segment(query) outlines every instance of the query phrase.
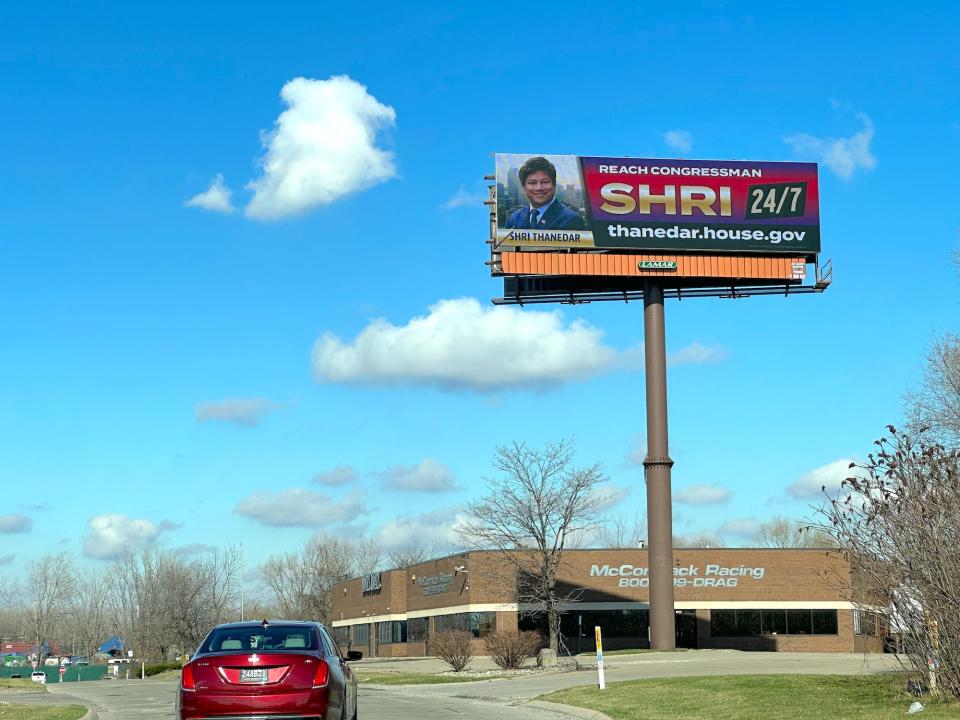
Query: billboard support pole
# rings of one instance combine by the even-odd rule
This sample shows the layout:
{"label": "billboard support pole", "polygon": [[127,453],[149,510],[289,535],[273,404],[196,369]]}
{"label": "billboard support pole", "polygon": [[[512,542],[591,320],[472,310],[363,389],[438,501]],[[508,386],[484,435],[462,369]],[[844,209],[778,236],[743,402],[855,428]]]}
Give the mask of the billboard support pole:
{"label": "billboard support pole", "polygon": [[676,648],[673,579],[671,472],[673,462],[669,455],[668,438],[664,306],[664,289],[659,283],[647,282],[644,291],[644,322],[647,436],[647,453],[643,462],[647,489],[648,550],[649,564],[649,609],[651,647],[655,650],[671,651]]}

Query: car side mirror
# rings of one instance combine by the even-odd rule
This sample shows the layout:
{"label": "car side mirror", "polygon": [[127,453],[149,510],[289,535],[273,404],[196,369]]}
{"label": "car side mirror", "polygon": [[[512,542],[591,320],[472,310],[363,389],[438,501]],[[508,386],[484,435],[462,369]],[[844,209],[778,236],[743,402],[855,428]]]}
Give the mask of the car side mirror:
{"label": "car side mirror", "polygon": [[352,650],[347,652],[346,661],[357,661],[361,660],[363,656],[363,652],[357,651]]}

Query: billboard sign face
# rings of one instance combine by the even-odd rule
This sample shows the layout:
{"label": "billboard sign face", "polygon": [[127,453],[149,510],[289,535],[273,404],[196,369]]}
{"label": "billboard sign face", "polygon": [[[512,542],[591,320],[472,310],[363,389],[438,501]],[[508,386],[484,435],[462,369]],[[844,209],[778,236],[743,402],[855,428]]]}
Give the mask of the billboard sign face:
{"label": "billboard sign face", "polygon": [[705,252],[817,254],[820,249],[818,175],[816,163],[644,159],[561,155],[496,154],[497,242],[498,247],[595,248]]}

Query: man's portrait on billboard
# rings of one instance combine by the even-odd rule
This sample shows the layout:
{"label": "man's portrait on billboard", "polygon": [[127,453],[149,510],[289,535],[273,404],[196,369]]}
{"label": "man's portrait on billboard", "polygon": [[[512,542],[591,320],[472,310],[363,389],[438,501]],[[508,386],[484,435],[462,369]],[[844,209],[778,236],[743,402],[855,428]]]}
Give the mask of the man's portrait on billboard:
{"label": "man's portrait on billboard", "polygon": [[[519,167],[503,168],[507,183],[498,183],[498,192],[504,192],[503,197],[498,193],[498,210],[500,214],[500,227],[509,229],[554,230],[587,230],[584,215],[584,196],[578,172],[567,171],[558,182],[558,170],[556,165],[544,156],[527,157]],[[497,169],[499,180],[501,167]]]}

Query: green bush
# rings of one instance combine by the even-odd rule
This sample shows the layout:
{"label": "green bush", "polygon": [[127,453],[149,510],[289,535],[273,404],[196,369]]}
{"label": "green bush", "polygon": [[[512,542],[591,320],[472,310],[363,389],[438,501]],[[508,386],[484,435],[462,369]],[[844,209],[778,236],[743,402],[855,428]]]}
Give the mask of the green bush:
{"label": "green bush", "polygon": [[162,663],[149,663],[144,666],[144,677],[150,677],[168,670],[180,670],[182,665],[178,662],[166,662]]}

